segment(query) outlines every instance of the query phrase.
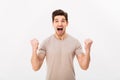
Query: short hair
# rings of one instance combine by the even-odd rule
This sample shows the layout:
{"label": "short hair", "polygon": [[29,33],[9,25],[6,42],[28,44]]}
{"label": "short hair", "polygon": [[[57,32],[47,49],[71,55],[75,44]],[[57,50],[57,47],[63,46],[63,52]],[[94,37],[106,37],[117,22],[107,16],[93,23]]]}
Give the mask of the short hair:
{"label": "short hair", "polygon": [[64,11],[60,9],[53,11],[52,16],[52,21],[54,21],[55,16],[56,16],[60,15],[65,17],[65,18],[68,23],[68,16],[67,12]]}

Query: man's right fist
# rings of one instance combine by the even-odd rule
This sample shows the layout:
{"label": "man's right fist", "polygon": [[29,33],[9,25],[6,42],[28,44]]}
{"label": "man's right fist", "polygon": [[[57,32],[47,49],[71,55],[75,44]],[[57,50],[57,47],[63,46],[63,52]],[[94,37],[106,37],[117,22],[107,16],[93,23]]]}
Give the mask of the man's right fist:
{"label": "man's right fist", "polygon": [[33,39],[32,38],[31,43],[33,50],[37,50],[38,48],[39,43],[37,39]]}

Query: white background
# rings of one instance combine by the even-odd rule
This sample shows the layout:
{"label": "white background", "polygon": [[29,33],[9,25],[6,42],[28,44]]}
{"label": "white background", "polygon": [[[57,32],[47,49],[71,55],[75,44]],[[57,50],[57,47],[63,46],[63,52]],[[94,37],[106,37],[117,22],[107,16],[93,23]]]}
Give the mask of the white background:
{"label": "white background", "polygon": [[46,38],[55,32],[54,31],[54,30],[51,23],[51,13],[56,9],[60,9],[58,8],[65,10],[69,15],[69,25],[67,29],[67,32],[78,39],[79,39],[83,47],[84,47],[84,40],[87,38],[91,38],[94,42],[91,49],[91,61],[89,69],[87,71],[81,70],[76,59],[76,57],[74,62],[76,75],[77,80],[120,80],[120,47],[120,36],[119,38],[120,30],[120,1],[118,0],[0,0],[0,80],[45,80],[46,72],[46,66],[45,62],[39,71],[35,72],[32,69],[30,61],[32,52],[30,41],[31,39],[36,38],[38,39],[40,43]]}

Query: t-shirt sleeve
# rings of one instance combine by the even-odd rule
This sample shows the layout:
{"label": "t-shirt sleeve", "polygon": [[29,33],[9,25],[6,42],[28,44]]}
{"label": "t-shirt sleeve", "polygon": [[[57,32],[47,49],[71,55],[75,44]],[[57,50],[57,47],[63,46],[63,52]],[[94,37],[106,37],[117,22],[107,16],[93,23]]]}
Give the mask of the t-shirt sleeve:
{"label": "t-shirt sleeve", "polygon": [[45,54],[46,52],[46,47],[45,43],[46,45],[45,40],[40,46],[38,50],[38,54]]}
{"label": "t-shirt sleeve", "polygon": [[79,41],[77,39],[76,44],[75,54],[77,55],[83,53],[83,50],[81,45]]}

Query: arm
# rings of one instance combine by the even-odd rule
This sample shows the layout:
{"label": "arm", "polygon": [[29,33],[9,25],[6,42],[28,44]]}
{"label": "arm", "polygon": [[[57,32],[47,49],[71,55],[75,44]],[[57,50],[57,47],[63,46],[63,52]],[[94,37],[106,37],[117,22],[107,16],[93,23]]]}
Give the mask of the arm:
{"label": "arm", "polygon": [[88,39],[86,40],[85,41],[85,53],[76,55],[77,57],[77,59],[81,68],[84,70],[87,70],[89,66],[90,60],[90,49],[92,44],[92,40]]}
{"label": "arm", "polygon": [[31,62],[33,70],[35,71],[39,70],[44,60],[45,56],[45,54],[39,54],[38,56],[37,52],[39,43],[38,40],[34,39],[32,40],[31,41],[32,49],[32,53]]}

